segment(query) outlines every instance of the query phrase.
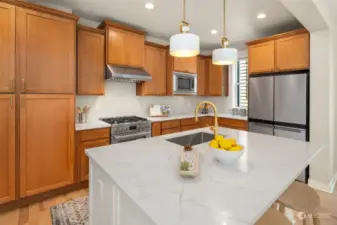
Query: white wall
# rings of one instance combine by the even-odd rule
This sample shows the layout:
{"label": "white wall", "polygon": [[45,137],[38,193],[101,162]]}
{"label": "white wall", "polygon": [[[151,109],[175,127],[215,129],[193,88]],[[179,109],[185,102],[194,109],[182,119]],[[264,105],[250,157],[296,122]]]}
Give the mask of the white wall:
{"label": "white wall", "polygon": [[337,168],[336,130],[337,126],[335,117],[337,116],[336,103],[337,98],[335,88],[336,84],[337,58],[337,32],[336,34],[337,20],[336,14],[337,8],[337,1],[327,0],[280,0],[311,33],[311,44],[310,48],[311,52],[310,79],[311,79],[310,90],[311,99],[310,104],[310,142],[318,144],[324,144],[324,149],[314,160],[311,165],[311,174],[309,184],[314,187],[328,192],[332,191],[335,185]]}

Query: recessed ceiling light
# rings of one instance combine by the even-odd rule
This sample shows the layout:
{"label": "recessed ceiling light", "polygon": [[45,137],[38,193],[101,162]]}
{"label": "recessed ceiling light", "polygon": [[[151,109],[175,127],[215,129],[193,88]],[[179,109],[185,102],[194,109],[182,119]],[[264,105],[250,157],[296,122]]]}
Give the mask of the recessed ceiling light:
{"label": "recessed ceiling light", "polygon": [[219,32],[215,29],[213,29],[209,32],[213,35],[214,35],[218,33]]}
{"label": "recessed ceiling light", "polygon": [[264,13],[259,13],[257,16],[258,19],[262,19],[266,18],[266,14]]}
{"label": "recessed ceiling light", "polygon": [[155,8],[153,7],[155,7],[153,3],[149,2],[148,1],[145,5],[145,8],[151,10]]}

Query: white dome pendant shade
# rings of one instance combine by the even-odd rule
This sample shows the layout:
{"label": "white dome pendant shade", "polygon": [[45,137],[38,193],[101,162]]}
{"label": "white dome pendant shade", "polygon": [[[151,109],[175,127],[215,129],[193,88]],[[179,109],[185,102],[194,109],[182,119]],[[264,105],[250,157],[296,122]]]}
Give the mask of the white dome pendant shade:
{"label": "white dome pendant shade", "polygon": [[217,65],[230,65],[234,64],[237,60],[238,56],[237,49],[232,48],[222,47],[223,48],[216,49],[213,51],[212,58],[212,64]]}
{"label": "white dome pendant shade", "polygon": [[180,33],[173,35],[170,39],[170,55],[174,56],[175,57],[191,57],[199,55],[200,51],[200,41],[199,36],[189,33]]}
{"label": "white dome pendant shade", "polygon": [[223,4],[224,10],[224,35],[221,40],[221,44],[222,48],[216,49],[213,51],[212,56],[212,64],[217,65],[231,65],[236,63],[238,56],[237,49],[231,48],[227,48],[228,42],[227,38],[225,36],[225,32],[226,28],[225,24],[226,24],[225,20],[226,4],[226,0],[224,0]]}
{"label": "white dome pendant shade", "polygon": [[198,35],[193,34],[189,33],[189,24],[185,21],[186,15],[186,0],[183,0],[183,19],[180,23],[180,33],[175,35],[171,36],[170,41],[170,54],[174,57],[191,57],[199,55],[200,51],[200,40]]}

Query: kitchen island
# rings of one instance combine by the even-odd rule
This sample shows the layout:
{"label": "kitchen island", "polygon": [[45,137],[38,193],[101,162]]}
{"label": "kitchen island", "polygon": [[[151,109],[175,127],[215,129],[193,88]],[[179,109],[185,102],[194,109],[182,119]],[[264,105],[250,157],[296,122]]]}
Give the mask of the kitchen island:
{"label": "kitchen island", "polygon": [[228,137],[236,138],[238,143],[245,146],[245,152],[238,162],[230,165],[222,165],[215,161],[207,143],[201,144],[194,147],[200,153],[200,176],[193,179],[185,179],[179,176],[180,158],[183,147],[165,140],[174,137],[201,132],[211,132],[205,128],[173,134],[85,150],[90,162],[89,217],[91,225],[128,225],[132,224],[143,225],[247,225],[255,223],[306,167],[322,148],[308,143],[276,137],[224,128],[219,128],[219,133]]}

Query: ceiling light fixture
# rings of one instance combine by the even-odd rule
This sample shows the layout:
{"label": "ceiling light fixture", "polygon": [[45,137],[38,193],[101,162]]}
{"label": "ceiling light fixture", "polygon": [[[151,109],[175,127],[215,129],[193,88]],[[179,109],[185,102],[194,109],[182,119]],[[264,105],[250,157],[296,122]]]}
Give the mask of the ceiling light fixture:
{"label": "ceiling light fixture", "polygon": [[219,32],[215,29],[213,29],[209,32],[213,35],[214,35],[218,33]]}
{"label": "ceiling light fixture", "polygon": [[237,59],[237,49],[231,48],[227,48],[227,47],[229,43],[227,38],[226,37],[226,19],[225,21],[226,15],[226,0],[224,0],[223,5],[224,12],[223,16],[224,22],[223,27],[224,25],[224,35],[221,40],[221,44],[222,48],[216,49],[213,51],[212,58],[212,63],[215,65],[230,65],[235,63]]}
{"label": "ceiling light fixture", "polygon": [[145,4],[145,8],[150,10],[154,9],[155,6],[154,5],[152,2],[148,2]]}
{"label": "ceiling light fixture", "polygon": [[199,55],[200,51],[200,40],[198,35],[193,34],[189,33],[189,25],[186,21],[186,0],[183,0],[183,19],[180,23],[180,33],[175,35],[171,36],[170,41],[170,54],[174,57],[191,57]]}
{"label": "ceiling light fixture", "polygon": [[266,14],[264,13],[259,13],[257,16],[258,19],[262,19],[266,18]]}

